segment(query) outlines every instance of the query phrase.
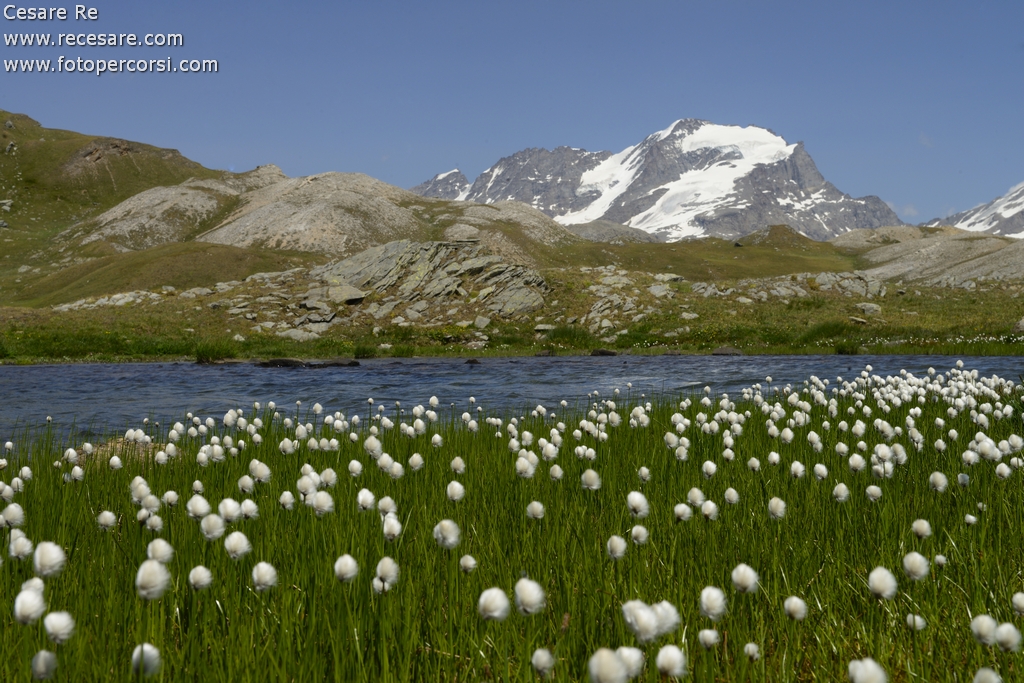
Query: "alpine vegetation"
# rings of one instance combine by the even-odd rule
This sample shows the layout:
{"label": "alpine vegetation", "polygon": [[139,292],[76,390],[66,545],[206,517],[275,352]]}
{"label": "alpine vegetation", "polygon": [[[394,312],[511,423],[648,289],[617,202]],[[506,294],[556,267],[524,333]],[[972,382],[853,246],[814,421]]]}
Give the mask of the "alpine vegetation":
{"label": "alpine vegetation", "polygon": [[159,422],[154,418],[86,445],[74,431],[47,421],[9,435],[0,471],[0,679],[137,680],[379,680],[754,681],[1019,680],[1022,670],[1023,563],[1024,392],[1014,380],[984,376],[959,364],[944,371],[877,373],[869,366],[832,379],[813,376],[791,385],[767,379],[728,395],[700,389],[681,395],[645,395],[627,384],[546,405],[490,406],[469,397],[425,396],[386,402],[351,396],[349,408],[312,400],[288,406],[266,402]]}

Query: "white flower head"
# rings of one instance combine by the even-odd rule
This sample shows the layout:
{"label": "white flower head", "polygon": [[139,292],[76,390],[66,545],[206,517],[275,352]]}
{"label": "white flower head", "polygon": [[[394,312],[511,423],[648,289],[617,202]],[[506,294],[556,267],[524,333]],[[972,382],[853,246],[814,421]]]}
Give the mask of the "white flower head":
{"label": "white flower head", "polygon": [[70,639],[74,632],[75,622],[72,616],[66,611],[48,613],[43,621],[45,629],[50,640],[60,645]]}
{"label": "white flower head", "polygon": [[895,576],[887,569],[883,567],[877,567],[870,572],[868,579],[868,585],[869,589],[874,596],[881,599],[890,600],[895,597],[898,587]]}
{"label": "white flower head", "polygon": [[802,599],[796,596],[789,596],[784,602],[784,610],[789,618],[800,621],[806,618],[808,610],[806,602]]}
{"label": "white flower head", "polygon": [[53,652],[48,650],[39,650],[33,657],[31,661],[31,669],[33,678],[37,680],[48,680],[54,676],[58,665],[57,655]]}
{"label": "white flower head", "polygon": [[275,586],[278,580],[278,575],[276,570],[273,566],[266,562],[261,561],[254,566],[252,572],[252,578],[254,589],[258,592],[264,592]]}
{"label": "white flower head", "polygon": [[156,560],[148,559],[140,565],[136,578],[136,585],[139,596],[148,600],[159,599],[168,588],[171,577],[166,567]]}
{"label": "white flower head", "polygon": [[337,559],[334,565],[334,571],[338,580],[346,582],[352,581],[358,574],[359,569],[357,561],[350,554],[344,554]]}
{"label": "white flower head", "polygon": [[619,535],[612,535],[607,542],[606,547],[608,556],[613,560],[620,560],[624,555],[627,548],[627,542]]}
{"label": "white flower head", "polygon": [[189,582],[193,589],[198,590],[203,590],[212,585],[213,578],[211,570],[201,565],[193,568],[190,572],[188,578]]}
{"label": "white flower head", "polygon": [[538,613],[544,609],[546,602],[546,597],[545,592],[538,582],[525,577],[516,582],[514,589],[515,603],[518,611],[524,615],[530,615]]}
{"label": "white flower head", "polygon": [[646,497],[641,493],[637,491],[631,491],[627,497],[627,506],[632,516],[641,519],[647,517],[649,513],[649,504]]}
{"label": "white flower head", "polygon": [[786,505],[784,501],[776,496],[770,499],[768,506],[769,516],[773,519],[782,519],[785,515],[786,509]]}
{"label": "white flower head", "polygon": [[531,658],[531,663],[538,676],[542,678],[548,677],[555,664],[555,659],[549,650],[543,648],[535,650]]}
{"label": "white flower head", "polygon": [[907,627],[913,630],[918,631],[924,630],[926,628],[927,624],[926,620],[918,614],[908,614],[906,618]]}
{"label": "white flower head", "polygon": [[462,556],[459,561],[460,569],[465,573],[470,573],[476,569],[477,565],[477,561],[472,556],[467,554]]}
{"label": "white flower head", "polygon": [[990,646],[996,643],[996,632],[998,625],[995,619],[988,615],[985,614],[976,616],[971,622],[970,626],[972,633],[977,641],[984,645]]}
{"label": "white flower head", "polygon": [[488,620],[504,621],[508,617],[511,607],[508,597],[500,588],[493,587],[485,590],[481,594],[478,603],[478,612],[483,619]]}
{"label": "white flower head", "polygon": [[686,656],[678,646],[669,644],[662,647],[659,651],[656,658],[656,665],[660,673],[664,676],[672,678],[680,678],[686,675]]}
{"label": "white flower head", "polygon": [[720,641],[720,636],[717,630],[713,629],[701,629],[698,634],[698,641],[704,649],[710,649],[718,645]]}
{"label": "white flower head", "polygon": [[630,680],[639,676],[645,663],[645,655],[641,649],[633,647],[623,646],[615,650],[615,653],[625,665],[627,678]]}
{"label": "white flower head", "polygon": [[903,557],[903,565],[906,575],[913,580],[918,581],[929,575],[929,563],[926,557],[915,551],[912,551]]}
{"label": "white flower head", "polygon": [[46,606],[42,591],[31,588],[23,588],[16,597],[14,603],[14,614],[15,618],[19,623],[27,625],[35,622],[43,615],[46,610]]}
{"label": "white flower head", "polygon": [[878,663],[874,660],[870,658],[864,658],[863,660],[852,660],[848,666],[848,675],[851,683],[887,683],[887,675]]}
{"label": "white flower head", "polygon": [[147,677],[152,676],[159,672],[161,664],[161,660],[159,650],[153,645],[149,643],[144,643],[134,649],[131,660],[133,672],[140,673]]}
{"label": "white flower head", "polygon": [[703,589],[700,595],[700,613],[715,623],[722,618],[726,612],[727,606],[727,602],[724,592],[719,588],[712,586],[708,586]]}
{"label": "white flower head", "polygon": [[461,531],[457,523],[452,520],[446,519],[438,523],[433,530],[433,535],[435,540],[439,546],[447,550],[451,550],[458,546],[461,539]]}
{"label": "white flower head", "polygon": [[62,548],[56,544],[48,541],[44,541],[39,543],[36,547],[33,560],[34,570],[37,575],[43,577],[49,577],[54,576],[60,573],[66,562],[66,556]]}
{"label": "white flower head", "polygon": [[616,652],[606,648],[601,648],[592,655],[588,662],[588,672],[592,683],[627,683],[628,673],[626,665]]}
{"label": "white flower head", "polygon": [[251,551],[252,547],[248,539],[245,534],[239,531],[234,531],[225,538],[224,545],[225,549],[230,557],[236,560],[240,558]]}
{"label": "white flower head", "polygon": [[741,563],[734,568],[731,575],[733,584],[738,593],[753,593],[757,590],[759,578],[757,572],[747,564]]}

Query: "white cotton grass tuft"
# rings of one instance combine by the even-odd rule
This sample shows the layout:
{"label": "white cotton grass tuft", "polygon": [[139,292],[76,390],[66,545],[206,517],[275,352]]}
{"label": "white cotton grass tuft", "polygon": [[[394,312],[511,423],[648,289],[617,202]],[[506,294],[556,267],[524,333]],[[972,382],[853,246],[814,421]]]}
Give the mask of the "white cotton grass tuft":
{"label": "white cotton grass tuft", "polygon": [[117,520],[116,516],[111,511],[102,511],[97,517],[97,523],[100,529],[105,531],[111,529],[116,524]]}
{"label": "white cotton grass tuft", "polygon": [[622,605],[622,613],[627,626],[641,644],[655,639],[659,635],[658,622],[658,616],[654,609],[639,600],[631,600]]}
{"label": "white cotton grass tuft", "polygon": [[477,568],[477,561],[473,556],[466,554],[461,557],[459,562],[460,568],[464,573],[470,573]]}
{"label": "white cotton grass tuft", "polygon": [[46,606],[43,594],[41,589],[29,588],[23,588],[17,595],[14,602],[14,615],[16,620],[20,623],[24,625],[35,623],[46,612]]}
{"label": "white cotton grass tuft", "polygon": [[529,518],[538,520],[544,518],[545,510],[543,504],[537,501],[532,501],[527,507],[526,513]]}
{"label": "white cotton grass tuft", "polygon": [[0,519],[5,527],[12,528],[20,527],[24,522],[24,511],[20,504],[16,503],[9,503],[0,514]]}
{"label": "white cotton grass tuft", "polygon": [[833,490],[832,495],[835,500],[840,503],[844,503],[850,498],[850,491],[848,487],[845,483],[838,483]]}
{"label": "white cotton grass tuft", "polygon": [[731,505],[735,505],[739,503],[740,498],[739,494],[735,489],[730,487],[725,490],[724,495],[724,499],[727,504]]}
{"label": "white cotton grass tuft", "polygon": [[588,662],[588,670],[591,683],[625,683],[628,679],[628,671],[625,663],[617,653],[607,648],[599,648],[590,658]]}
{"label": "white cotton grass tuft", "polygon": [[581,476],[582,487],[586,490],[599,490],[601,487],[601,479],[597,472],[592,469],[587,469]]}
{"label": "white cotton grass tuft", "polygon": [[929,477],[929,487],[933,490],[940,493],[944,492],[948,486],[948,479],[945,474],[935,471]]}
{"label": "white cotton grass tuft", "polygon": [[929,563],[926,557],[915,551],[913,551],[904,556],[903,561],[904,570],[907,576],[913,580],[918,581],[928,576],[929,572]]}
{"label": "white cotton grass tuft", "polygon": [[626,646],[616,648],[615,653],[624,665],[626,670],[626,676],[630,680],[640,675],[645,663],[645,656],[643,651],[638,648]]}
{"label": "white cotton grass tuft", "polygon": [[32,657],[31,664],[32,677],[37,680],[47,680],[52,678],[55,674],[58,664],[58,660],[57,656],[54,652],[47,650],[40,650]]}
{"label": "white cotton grass tuft", "polygon": [[715,622],[719,621],[724,615],[727,609],[727,601],[724,592],[718,588],[713,586],[709,586],[704,588],[701,592],[699,601],[701,614]]}
{"label": "white cotton grass tuft", "polygon": [[33,559],[34,572],[41,577],[48,577],[55,576],[60,573],[66,562],[66,556],[63,549],[56,544],[48,541],[43,541],[36,546]]}
{"label": "white cotton grass tuft", "polygon": [[890,600],[896,595],[898,588],[897,580],[893,574],[887,569],[883,567],[877,567],[870,572],[868,579],[868,585],[869,589],[874,596],[881,599]]}
{"label": "white cotton grass tuft", "polygon": [[769,500],[768,507],[769,515],[771,518],[776,520],[781,519],[785,516],[786,509],[786,505],[784,501],[778,497],[774,497]]}
{"label": "white cotton grass tuft", "polygon": [[1020,632],[1014,624],[1007,622],[999,625],[995,631],[995,642],[1002,651],[1007,652],[1015,652],[1019,649],[1022,637]]}
{"label": "white cotton grass tuft", "polygon": [[971,622],[970,627],[974,638],[981,644],[990,646],[996,643],[996,632],[998,625],[995,619],[988,615],[985,614],[976,616]]}
{"label": "white cotton grass tuft", "polygon": [[248,539],[245,534],[239,531],[234,531],[225,538],[224,545],[226,551],[230,558],[237,560],[251,551],[252,547]]}
{"label": "white cotton grass tuft", "polygon": [[718,645],[720,641],[720,636],[717,630],[713,629],[701,629],[698,634],[698,641],[704,649],[708,650]]}
{"label": "white cotton grass tuft", "polygon": [[212,585],[213,579],[212,572],[204,566],[200,565],[193,568],[189,573],[188,577],[189,583],[194,590],[204,590]]}
{"label": "white cotton grass tuft", "polygon": [[705,500],[700,507],[701,512],[704,518],[708,520],[716,520],[718,517],[719,509],[717,504],[710,500]]}
{"label": "white cotton grass tuft", "polygon": [[546,604],[546,597],[545,592],[539,583],[525,577],[518,580],[514,588],[515,603],[518,611],[524,615],[530,615],[538,613],[543,610]]}
{"label": "white cotton grass tuft", "polygon": [[674,517],[677,522],[687,521],[692,518],[693,511],[691,507],[684,503],[680,503],[674,506]]}
{"label": "white cotton grass tuft", "polygon": [[789,596],[784,602],[784,610],[787,616],[792,619],[797,621],[801,621],[805,619],[808,612],[808,608],[806,602],[802,599],[796,596]]}
{"label": "white cotton grass tuft", "polygon": [[608,539],[606,546],[606,550],[609,557],[613,560],[619,560],[624,556],[628,546],[625,540],[621,536],[613,535]]}
{"label": "white cotton grass tuft", "polygon": [[687,502],[691,507],[698,508],[704,503],[706,499],[703,493],[700,489],[693,487],[687,492]]}
{"label": "white cotton grass tuft", "polygon": [[504,591],[497,587],[493,587],[483,591],[478,601],[478,612],[483,619],[487,620],[504,621],[508,616],[511,610],[511,606],[508,598]]}
{"label": "white cotton grass tuft", "polygon": [[186,510],[189,516],[194,519],[201,519],[209,514],[212,508],[206,499],[199,493],[195,493],[186,504]]}
{"label": "white cotton grass tuft", "polygon": [[363,488],[357,494],[357,504],[360,510],[365,511],[375,508],[376,500],[374,494],[367,489]]}
{"label": "white cotton grass tuft", "polygon": [[264,592],[275,586],[278,581],[278,574],[275,568],[271,564],[261,561],[254,566],[252,572],[252,578],[254,589],[258,592]]}
{"label": "white cotton grass tuft", "polygon": [[350,582],[355,579],[359,571],[358,563],[350,554],[344,554],[338,558],[334,564],[334,571],[337,579],[344,582]]}
{"label": "white cotton grass tuft", "polygon": [[224,521],[219,515],[213,514],[209,514],[202,519],[200,523],[200,529],[204,537],[209,541],[217,540],[223,536],[226,530],[226,525]]}
{"label": "white cotton grass tuft", "polygon": [[650,606],[657,619],[657,632],[658,636],[664,635],[677,630],[680,624],[680,616],[678,611],[675,606],[665,600]]}
{"label": "white cotton grass tuft", "polygon": [[879,664],[871,658],[864,658],[864,659],[851,661],[848,666],[848,676],[851,683],[887,683],[888,678],[885,672]]}
{"label": "white cotton grass tuft", "polygon": [[321,517],[334,511],[334,500],[330,493],[324,490],[318,490],[312,497],[312,507],[317,516]]}
{"label": "white cotton grass tuft", "polygon": [[22,534],[16,536],[12,533],[9,548],[9,554],[13,559],[23,560],[33,553],[34,546],[31,540],[26,537]]}
{"label": "white cotton grass tuft", "polygon": [[1018,616],[1024,616],[1024,592],[1016,592],[1011,599],[1011,604],[1014,611]]}
{"label": "white cotton grass tuft", "polygon": [[461,531],[457,523],[450,519],[446,519],[439,522],[433,529],[433,535],[435,540],[439,546],[447,550],[451,550],[458,546],[461,538]]}
{"label": "white cotton grass tuft", "polygon": [[70,639],[74,632],[75,626],[75,622],[72,616],[66,611],[60,611],[47,614],[43,621],[44,627],[50,640],[57,644],[61,644],[66,642]]}
{"label": "white cotton grass tuft", "polygon": [[465,488],[459,481],[451,481],[446,488],[446,494],[449,499],[454,502],[461,501],[465,495]]}
{"label": "white cotton grass tuft", "polygon": [[753,593],[757,591],[759,578],[757,572],[747,564],[741,563],[734,568],[731,574],[733,585],[737,592],[744,593]]}
{"label": "white cotton grass tuft", "polygon": [[635,525],[630,532],[631,539],[634,544],[641,545],[646,544],[649,538],[649,533],[646,527],[641,525]]}
{"label": "white cotton grass tuft", "polygon": [[167,589],[170,583],[170,574],[163,563],[150,559],[143,562],[140,566],[136,578],[136,586],[139,596],[144,599],[151,600],[159,599]]}
{"label": "white cotton grass tuft", "polygon": [[131,656],[132,669],[136,674],[140,673],[147,677],[155,675],[159,672],[161,665],[161,659],[159,650],[153,645],[149,643],[143,643],[135,648]]}
{"label": "white cotton grass tuft", "polygon": [[917,631],[923,630],[927,627],[927,623],[925,619],[919,615],[915,614],[907,614],[906,621],[908,628]]}
{"label": "white cotton grass tuft", "polygon": [[932,534],[932,529],[930,524],[927,520],[921,519],[916,519],[912,525],[912,531],[918,538],[922,539],[930,537]]}
{"label": "white cotton grass tuft", "polygon": [[556,464],[551,466],[549,470],[549,474],[550,478],[554,481],[559,481],[563,478],[564,474],[563,468]]}
{"label": "white cotton grass tuft", "polygon": [[531,664],[539,677],[544,678],[549,676],[555,664],[555,659],[551,652],[545,648],[540,648],[535,650],[531,658]]}
{"label": "white cotton grass tuft", "polygon": [[163,564],[167,564],[174,558],[174,549],[166,540],[158,538],[150,542],[147,547],[147,558],[158,561]]}
{"label": "white cotton grass tuft", "polygon": [[627,507],[631,515],[636,518],[642,519],[648,516],[649,512],[649,504],[646,497],[641,492],[633,491],[627,495]]}
{"label": "white cotton grass tuft", "polygon": [[679,647],[673,644],[669,644],[662,647],[657,654],[655,662],[657,668],[663,677],[680,678],[686,675],[686,656]]}
{"label": "white cotton grass tuft", "polygon": [[376,567],[375,588],[378,592],[388,592],[398,581],[400,572],[398,564],[391,558],[386,556],[378,562]]}
{"label": "white cotton grass tuft", "polygon": [[758,661],[760,658],[760,650],[757,644],[752,642],[748,642],[743,649],[745,656],[751,661]]}
{"label": "white cotton grass tuft", "polygon": [[996,671],[988,667],[982,667],[977,671],[972,679],[973,683],[1002,683],[1003,680]]}

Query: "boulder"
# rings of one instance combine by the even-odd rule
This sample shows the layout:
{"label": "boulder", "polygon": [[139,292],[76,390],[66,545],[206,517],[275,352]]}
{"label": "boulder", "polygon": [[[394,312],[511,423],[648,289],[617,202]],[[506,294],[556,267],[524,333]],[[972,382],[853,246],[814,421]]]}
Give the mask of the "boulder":
{"label": "boulder", "polygon": [[864,302],[856,304],[855,307],[862,311],[866,315],[877,315],[881,314],[881,306],[877,304]]}
{"label": "boulder", "polygon": [[[490,318],[483,316],[477,316],[471,324],[478,329],[484,329],[490,324],[491,320]],[[461,322],[457,325],[468,328],[469,324],[464,324]]]}
{"label": "boulder", "polygon": [[555,329],[555,326],[550,324],[539,324],[534,327],[534,331],[538,333],[544,333],[549,332]]}
{"label": "boulder", "polygon": [[723,346],[713,350],[711,355],[716,356],[741,356],[744,354],[741,350],[731,347]]}
{"label": "boulder", "polygon": [[341,283],[327,287],[326,296],[329,301],[336,304],[343,303],[347,305],[355,305],[360,303],[366,298],[366,293],[346,283]]}
{"label": "boulder", "polygon": [[290,339],[301,342],[319,339],[319,334],[298,329],[288,329],[276,333],[277,336]]}
{"label": "boulder", "polygon": [[1014,326],[1012,332],[1015,334],[1024,334],[1024,318],[1020,319]]}

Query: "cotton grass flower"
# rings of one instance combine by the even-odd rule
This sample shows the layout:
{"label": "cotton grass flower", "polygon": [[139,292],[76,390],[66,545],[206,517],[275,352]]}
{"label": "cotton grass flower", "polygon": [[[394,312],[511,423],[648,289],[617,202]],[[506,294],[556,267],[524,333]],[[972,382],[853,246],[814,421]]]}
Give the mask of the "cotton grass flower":
{"label": "cotton grass flower", "polygon": [[929,575],[929,562],[924,556],[917,552],[913,551],[904,556],[903,561],[904,570],[907,576],[912,579],[918,581]]}
{"label": "cotton grass flower", "polygon": [[508,598],[504,591],[497,587],[493,587],[483,591],[480,596],[478,603],[478,612],[483,619],[487,620],[504,621],[508,616],[511,610],[511,606]]}
{"label": "cotton grass flower", "polygon": [[671,644],[662,647],[659,651],[656,657],[656,666],[663,677],[680,678],[686,675],[686,656],[678,646]]}
{"label": "cotton grass flower", "polygon": [[639,676],[645,663],[645,657],[643,651],[638,648],[632,647],[624,646],[616,649],[615,653],[626,667],[626,676],[630,680]]}
{"label": "cotton grass flower", "polygon": [[850,491],[845,483],[838,483],[833,490],[832,495],[835,500],[840,503],[844,503],[850,498]]}
{"label": "cotton grass flower", "polygon": [[978,670],[973,678],[973,683],[1002,683],[1003,680],[996,671],[988,667],[983,667]]}
{"label": "cotton grass flower", "polygon": [[109,511],[102,511],[97,517],[97,523],[100,529],[105,531],[110,529],[115,525],[117,520],[115,514]]}
{"label": "cotton grass flower", "polygon": [[248,539],[245,534],[239,531],[234,531],[225,538],[224,545],[225,549],[230,557],[235,560],[240,558],[251,551],[252,547]]}
{"label": "cotton grass flower", "polygon": [[990,646],[996,643],[996,632],[998,625],[995,619],[988,615],[980,615],[971,620],[970,627],[974,638],[981,644]]}
{"label": "cotton grass flower", "polygon": [[801,621],[805,619],[807,615],[808,609],[806,602],[802,599],[796,596],[789,596],[784,602],[784,610],[787,616],[792,619],[797,621]]}
{"label": "cotton grass flower", "polygon": [[265,592],[276,585],[278,581],[278,574],[276,570],[273,566],[266,562],[261,561],[254,566],[251,575],[254,588],[257,592]]}
{"label": "cotton grass flower", "polygon": [[226,530],[226,525],[223,519],[219,515],[213,514],[209,514],[202,519],[200,523],[200,529],[204,537],[209,541],[217,540],[223,536]]}
{"label": "cotton grass flower", "polygon": [[929,487],[933,490],[940,493],[944,492],[948,486],[948,479],[945,474],[935,471],[929,477]]}
{"label": "cotton grass flower", "polygon": [[21,624],[26,625],[34,623],[43,615],[46,610],[46,604],[41,590],[29,589],[23,588],[16,597],[14,603],[14,617]]}
{"label": "cotton grass flower", "polygon": [[294,506],[295,500],[294,493],[293,495],[290,491],[286,491],[281,494],[278,501],[282,508],[286,510],[292,510]]}
{"label": "cotton grass flower", "polygon": [[360,510],[366,511],[374,508],[376,501],[374,494],[367,489],[363,488],[357,494],[357,504]]}
{"label": "cotton grass flower", "polygon": [[932,534],[931,524],[927,520],[921,519],[916,519],[912,525],[912,531],[918,538],[923,539],[931,536]]}
{"label": "cotton grass flower", "polygon": [[972,526],[976,524],[978,520],[976,516],[970,514],[966,514],[964,519],[966,524],[969,526]]}
{"label": "cotton grass flower", "polygon": [[718,517],[719,509],[717,504],[710,500],[705,500],[700,507],[701,512],[704,518],[708,520],[716,520]]}
{"label": "cotton grass flower", "polygon": [[1016,592],[1011,599],[1011,604],[1014,611],[1018,616],[1024,616],[1024,592]]}
{"label": "cotton grass flower", "polygon": [[863,660],[852,660],[848,666],[848,676],[851,683],[887,683],[888,678],[885,672],[877,662],[871,658],[864,658]]}
{"label": "cotton grass flower", "polygon": [[760,652],[759,647],[756,643],[748,642],[743,649],[745,656],[751,661],[756,661],[760,659]]}
{"label": "cotton grass flower", "polygon": [[199,493],[195,493],[186,504],[186,510],[189,516],[194,519],[201,519],[211,513],[211,507],[207,500]]}
{"label": "cotton grass flower", "polygon": [[72,637],[75,627],[75,622],[72,616],[66,611],[48,613],[43,621],[44,627],[50,640],[57,644],[61,644],[66,642]]}
{"label": "cotton grass flower", "polygon": [[555,659],[549,650],[543,648],[535,650],[531,658],[531,664],[539,677],[544,678],[549,676],[555,664]]}
{"label": "cotton grass flower", "polygon": [[717,630],[713,629],[701,629],[698,634],[698,641],[705,650],[708,650],[718,645],[720,641],[720,636]]}
{"label": "cotton grass flower", "polygon": [[586,490],[599,490],[601,487],[601,479],[597,472],[592,469],[587,469],[581,476],[582,487]]}
{"label": "cotton grass flower", "polygon": [[515,603],[518,611],[524,615],[532,615],[538,613],[544,609],[546,602],[546,596],[544,591],[540,584],[528,578],[523,577],[515,584],[514,591]]}
{"label": "cotton grass flower", "polygon": [[895,576],[887,569],[883,567],[877,567],[870,572],[868,579],[868,586],[871,593],[877,598],[891,600],[896,594],[898,587]]}
{"label": "cotton grass flower", "polygon": [[735,505],[739,503],[740,498],[739,494],[735,489],[731,487],[725,490],[724,496],[725,502],[730,505]]}
{"label": "cotton grass flower", "polygon": [[732,580],[735,590],[740,593],[753,593],[757,590],[759,578],[757,572],[747,564],[741,563],[734,568],[731,575]]}
{"label": "cotton grass flower", "polygon": [[357,561],[350,554],[344,554],[338,558],[334,564],[334,571],[337,579],[344,582],[350,582],[358,576],[359,569]]}
{"label": "cotton grass flower", "polygon": [[1019,648],[1022,638],[1021,633],[1014,624],[1008,622],[999,625],[995,631],[995,642],[1002,651],[1007,652],[1016,652]]}
{"label": "cotton grass flower", "polygon": [[147,558],[158,561],[163,564],[167,564],[174,558],[174,549],[165,539],[155,539],[148,544],[147,549]]}
{"label": "cotton grass flower", "polygon": [[465,573],[470,573],[476,569],[477,565],[477,560],[468,554],[462,556],[459,561],[460,569]]}
{"label": "cotton grass flower", "polygon": [[882,491],[880,487],[873,485],[867,487],[865,492],[867,497],[869,501],[873,502],[877,502],[882,496]]}
{"label": "cotton grass flower", "polygon": [[529,518],[538,520],[544,518],[545,510],[543,504],[537,501],[532,501],[527,507],[526,513]]}
{"label": "cotton grass flower", "polygon": [[13,559],[23,560],[33,553],[34,546],[31,540],[22,534],[17,536],[12,536],[9,545],[9,554]]}
{"label": "cotton grass flower", "polygon": [[332,496],[327,491],[321,490],[312,495],[311,505],[318,517],[321,517],[334,511],[334,501]]}
{"label": "cotton grass flower", "polygon": [[637,525],[631,529],[631,538],[634,544],[641,545],[646,544],[649,538],[649,533],[645,526]]}
{"label": "cotton grass flower", "polygon": [[48,680],[54,676],[58,665],[58,661],[57,656],[54,652],[46,650],[39,650],[33,657],[31,661],[31,669],[33,678],[37,680]]}
{"label": "cotton grass flower", "polygon": [[553,481],[560,481],[564,474],[564,470],[558,465],[556,464],[551,467],[549,471],[549,475]]}
{"label": "cotton grass flower", "polygon": [[718,621],[725,615],[727,608],[727,602],[725,594],[720,588],[709,586],[704,588],[701,592],[699,601],[701,614],[714,622]]}
{"label": "cotton grass flower", "polygon": [[38,544],[34,552],[33,565],[35,573],[39,576],[44,578],[54,576],[60,573],[66,562],[66,556],[63,549],[56,544],[48,541],[43,541]]}
{"label": "cotton grass flower", "polygon": [[461,501],[465,495],[465,489],[463,485],[456,481],[451,481],[446,488],[446,494],[449,499],[454,502]]}
{"label": "cotton grass flower", "polygon": [[627,543],[621,536],[613,535],[608,539],[606,546],[606,550],[609,557],[613,560],[618,560],[623,557],[627,549]]}
{"label": "cotton grass flower", "polygon": [[204,566],[199,565],[193,568],[188,575],[188,579],[191,586],[194,590],[204,590],[212,585],[213,578],[210,570]]}
{"label": "cotton grass flower", "polygon": [[161,659],[159,650],[153,645],[149,643],[144,643],[135,648],[132,654],[132,671],[137,674],[141,673],[145,677],[153,676],[159,672],[161,665]]}
{"label": "cotton grass flower", "polygon": [[373,581],[374,590],[379,593],[383,593],[387,592],[396,585],[399,577],[399,565],[391,558],[386,556],[379,561],[376,567],[376,575]]}
{"label": "cotton grass flower", "polygon": [[625,662],[612,650],[605,648],[600,648],[591,657],[588,662],[588,672],[592,683],[625,683],[628,679],[628,672]]}
{"label": "cotton grass flower", "polygon": [[140,565],[136,578],[136,586],[139,596],[147,600],[159,599],[168,588],[171,577],[166,567],[161,563],[155,560],[150,559],[145,561]]}
{"label": "cotton grass flower", "polygon": [[786,510],[786,503],[781,499],[777,497],[774,497],[769,500],[768,506],[769,516],[773,519],[778,520],[784,517]]}
{"label": "cotton grass flower", "polygon": [[688,521],[692,516],[693,511],[691,507],[684,503],[680,503],[674,506],[674,517],[677,522]]}
{"label": "cotton grass flower", "polygon": [[450,519],[446,519],[439,522],[433,529],[433,536],[438,545],[446,550],[451,550],[458,546],[461,538],[461,531],[457,523]]}
{"label": "cotton grass flower", "polygon": [[22,507],[17,503],[10,503],[0,514],[0,520],[6,528],[12,528],[20,527],[24,522],[25,515]]}
{"label": "cotton grass flower", "polygon": [[163,527],[163,519],[158,515],[153,514],[146,519],[144,524],[146,529],[154,533],[158,533],[162,531]]}
{"label": "cotton grass flower", "polygon": [[649,513],[649,504],[645,496],[641,492],[633,491],[627,495],[627,507],[633,517],[640,519],[647,517]]}
{"label": "cotton grass flower", "polygon": [[907,614],[906,621],[908,628],[917,631],[923,630],[927,627],[927,623],[925,619],[919,615],[915,614]]}

